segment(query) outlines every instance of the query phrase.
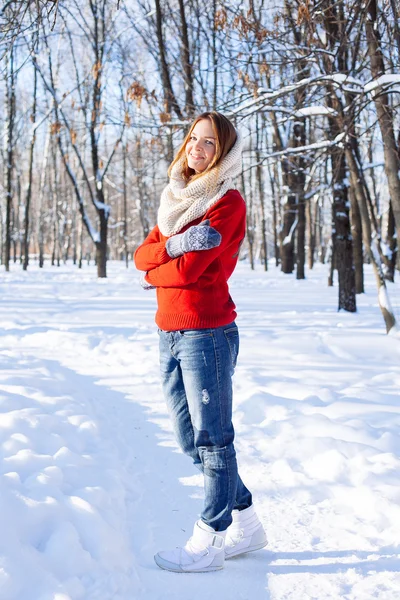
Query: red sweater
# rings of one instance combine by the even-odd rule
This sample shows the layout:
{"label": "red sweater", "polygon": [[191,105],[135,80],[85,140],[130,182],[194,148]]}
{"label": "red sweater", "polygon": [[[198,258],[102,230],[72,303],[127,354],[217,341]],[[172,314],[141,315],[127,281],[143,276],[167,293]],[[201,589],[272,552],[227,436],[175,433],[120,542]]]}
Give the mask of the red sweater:
{"label": "red sweater", "polygon": [[188,252],[175,259],[170,258],[165,249],[167,239],[156,226],[135,253],[134,258],[137,269],[147,271],[146,280],[157,289],[158,308],[155,320],[160,329],[168,331],[192,329],[212,328],[227,325],[236,318],[235,305],[230,296],[227,282],[237,263],[240,245],[245,235],[245,226],[246,208],[244,200],[238,191],[230,190],[200,218],[193,221],[184,227],[180,233],[206,219],[210,219],[210,225],[222,235],[221,243],[218,247],[207,250]]}

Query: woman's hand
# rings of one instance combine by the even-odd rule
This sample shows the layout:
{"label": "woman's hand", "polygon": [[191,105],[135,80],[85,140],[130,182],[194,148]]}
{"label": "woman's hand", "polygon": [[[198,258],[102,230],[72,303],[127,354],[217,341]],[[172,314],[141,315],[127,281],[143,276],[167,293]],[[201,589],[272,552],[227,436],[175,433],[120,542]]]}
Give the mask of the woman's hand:
{"label": "woman's hand", "polygon": [[148,282],[146,281],[145,277],[147,274],[147,272],[141,272],[139,280],[142,287],[142,288],[146,290],[155,289],[155,286],[153,286]]}
{"label": "woman's hand", "polygon": [[182,255],[187,252],[195,251],[206,250],[219,246],[222,238],[219,232],[209,225],[210,221],[207,219],[198,225],[192,226],[186,230],[183,234],[178,234],[171,237],[167,240],[165,248],[168,254],[172,259]]}

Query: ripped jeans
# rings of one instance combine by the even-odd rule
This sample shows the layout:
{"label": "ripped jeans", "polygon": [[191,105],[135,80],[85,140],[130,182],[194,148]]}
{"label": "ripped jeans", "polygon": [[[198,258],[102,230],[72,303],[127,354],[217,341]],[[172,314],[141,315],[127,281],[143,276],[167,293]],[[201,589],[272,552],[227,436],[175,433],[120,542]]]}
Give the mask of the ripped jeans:
{"label": "ripped jeans", "polygon": [[234,429],[232,423],[232,379],[239,349],[239,334],[235,322],[228,325],[216,328],[176,331],[169,331],[158,330],[160,340],[160,366],[163,391],[171,417],[176,438],[183,452],[192,458],[193,462],[204,473],[205,495],[204,508],[201,515],[203,521],[217,531],[224,531],[232,522],[231,509],[244,509],[252,505],[252,496],[239,477],[234,446]]}

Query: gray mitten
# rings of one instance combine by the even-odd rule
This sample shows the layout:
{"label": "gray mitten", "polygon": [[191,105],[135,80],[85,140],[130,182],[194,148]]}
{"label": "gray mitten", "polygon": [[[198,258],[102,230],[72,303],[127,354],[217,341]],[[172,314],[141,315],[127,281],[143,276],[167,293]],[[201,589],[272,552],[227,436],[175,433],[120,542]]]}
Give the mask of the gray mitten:
{"label": "gray mitten", "polygon": [[146,290],[155,289],[155,286],[153,286],[149,283],[146,281],[145,277],[147,274],[147,272],[141,272],[139,279],[140,284],[142,287],[142,288]]}
{"label": "gray mitten", "polygon": [[178,234],[168,239],[166,243],[166,251],[171,258],[175,258],[182,255],[187,252],[194,251],[207,250],[219,246],[222,238],[219,232],[209,225],[210,221],[207,219],[199,224],[191,227],[182,234]]}

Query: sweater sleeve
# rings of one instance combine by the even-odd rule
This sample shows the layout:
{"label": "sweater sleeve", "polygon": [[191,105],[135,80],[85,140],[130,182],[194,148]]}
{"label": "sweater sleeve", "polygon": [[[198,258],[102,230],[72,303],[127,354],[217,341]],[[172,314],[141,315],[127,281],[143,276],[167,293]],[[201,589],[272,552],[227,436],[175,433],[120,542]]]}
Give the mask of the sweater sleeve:
{"label": "sweater sleeve", "polygon": [[160,240],[160,234],[158,226],[156,225],[141,245],[136,250],[134,254],[134,261],[137,269],[143,271],[147,271],[164,264],[171,260],[165,248],[165,242]]}
{"label": "sweater sleeve", "polygon": [[210,264],[231,247],[232,255],[237,252],[245,234],[245,217],[246,209],[244,201],[239,194],[232,197],[227,196],[208,211],[204,217],[210,220],[210,225],[222,235],[221,243],[218,247],[207,250],[187,252],[181,256],[150,270],[145,277],[148,282],[157,287],[183,287],[195,283],[205,271]]}

